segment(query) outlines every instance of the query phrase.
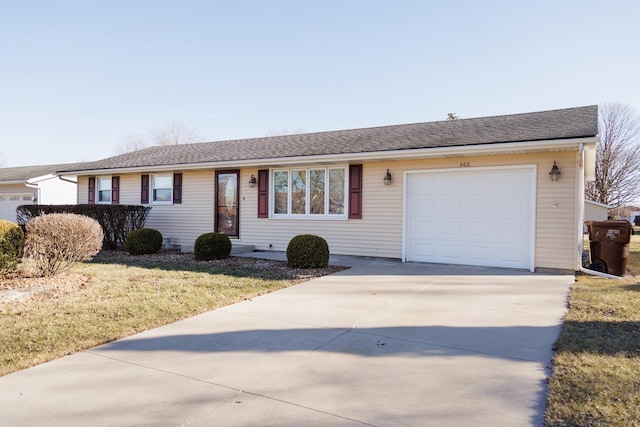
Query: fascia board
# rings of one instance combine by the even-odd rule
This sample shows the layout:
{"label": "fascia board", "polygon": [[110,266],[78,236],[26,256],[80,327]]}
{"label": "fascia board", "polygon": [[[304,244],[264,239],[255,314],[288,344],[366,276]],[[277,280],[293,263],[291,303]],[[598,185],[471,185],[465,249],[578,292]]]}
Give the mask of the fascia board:
{"label": "fascia board", "polygon": [[45,175],[44,175],[28,179],[26,182],[28,184],[34,184],[43,181],[56,178],[56,174],[47,174]]}
{"label": "fascia board", "polygon": [[452,157],[476,155],[504,154],[528,152],[539,152],[578,149],[581,143],[585,145],[595,145],[597,141],[596,137],[559,140],[532,141],[489,144],[482,144],[470,146],[443,147],[354,153],[322,155],[288,157],[247,160],[160,165],[75,171],[77,170],[66,171],[57,175],[99,175],[176,170],[224,169],[258,167],[328,163],[342,163],[356,161],[402,160]]}

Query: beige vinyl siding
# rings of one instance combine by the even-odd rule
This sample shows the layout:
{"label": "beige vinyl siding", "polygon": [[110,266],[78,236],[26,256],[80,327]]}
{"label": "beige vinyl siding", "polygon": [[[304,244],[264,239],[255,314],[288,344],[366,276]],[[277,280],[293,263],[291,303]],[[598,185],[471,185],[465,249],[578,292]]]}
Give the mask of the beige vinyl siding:
{"label": "beige vinyl siding", "polygon": [[[251,175],[258,176],[258,168],[245,168],[240,171],[240,204],[239,243],[254,245],[259,250],[285,251],[288,243],[294,235],[307,233],[320,235],[326,239],[333,254],[346,254],[362,256],[401,258],[403,251],[403,193],[405,172],[423,170],[521,165],[536,165],[536,198],[535,267],[570,270],[577,268],[579,202],[578,197],[578,155],[573,151],[514,155],[502,155],[398,161],[363,162],[363,181],[362,220],[338,219],[290,219],[257,217],[257,187],[250,188],[248,184]],[[183,204],[153,205],[146,226],[159,229],[164,237],[170,237],[185,251],[191,251],[195,240],[201,233],[213,231],[215,191],[215,172],[211,170],[199,171],[183,171]],[[140,174],[120,174],[120,204],[140,204]],[[79,177],[79,203],[87,203],[87,177]],[[548,173],[555,159],[561,170],[561,180],[551,183]],[[393,176],[391,186],[384,186],[383,178],[388,168]],[[345,164],[321,166],[346,166]]]}
{"label": "beige vinyl siding", "polygon": [[[256,215],[257,190],[248,188],[246,184],[251,174],[257,175],[257,170],[243,171],[242,193],[247,195],[241,214],[241,242],[255,245],[257,249],[284,251],[291,237],[303,233],[319,234],[328,241],[332,253],[397,258],[402,257],[403,203],[404,172],[431,169],[448,169],[467,165],[471,168],[516,165],[536,165],[537,173],[536,188],[535,268],[574,269],[577,240],[576,184],[577,160],[574,151],[516,155],[488,156],[363,163],[363,218],[359,220],[314,220],[258,219]],[[562,172],[561,179],[556,182],[550,181],[548,173],[555,159]],[[389,187],[383,185],[383,177],[388,167],[393,177],[392,183]],[[552,207],[555,200],[558,207]]]}
{"label": "beige vinyl siding", "polygon": [[[563,153],[546,153],[537,156],[540,166],[538,171],[537,190],[536,255],[536,268],[562,269],[572,270],[578,267],[575,264],[578,243],[578,218],[580,214],[577,210],[576,198],[578,197],[576,190],[578,167],[575,153],[571,152]],[[552,182],[548,173],[555,160],[561,171],[560,181]]]}
{"label": "beige vinyl siding", "polygon": [[[151,208],[145,227],[158,229],[163,235],[163,237],[172,239],[172,244],[181,246],[183,251],[192,251],[195,240],[201,234],[213,231],[214,183],[214,171],[192,171],[183,173],[183,191],[181,204],[159,204],[149,203]],[[141,181],[140,174],[134,175],[121,175],[121,204],[140,204]]]}
{"label": "beige vinyl siding", "polygon": [[[193,171],[183,172],[183,192],[181,204],[168,204],[164,205],[151,203],[145,206],[152,207],[144,227],[154,228],[160,231],[165,238],[172,238],[172,243],[181,246],[183,251],[192,251],[195,240],[200,234],[213,231],[214,182],[215,178],[214,171]],[[141,187],[141,174],[120,174],[120,204],[140,205]],[[87,203],[88,185],[88,177],[81,177],[79,181],[79,195],[80,203]]]}
{"label": "beige vinyl siding", "polygon": [[88,204],[88,176],[78,176],[77,196],[78,204]]}
{"label": "beige vinyl siding", "polygon": [[257,169],[242,171],[240,238],[241,242],[254,245],[258,249],[284,251],[291,238],[298,234],[310,233],[319,235],[326,239],[333,254],[351,254],[355,255],[398,258],[401,254],[402,212],[402,191],[400,183],[385,187],[382,180],[386,169],[385,165],[378,163],[364,164],[363,173],[363,220],[333,219],[285,219],[279,218],[261,219],[257,218],[257,188],[248,188],[248,181],[251,174],[257,175]]}

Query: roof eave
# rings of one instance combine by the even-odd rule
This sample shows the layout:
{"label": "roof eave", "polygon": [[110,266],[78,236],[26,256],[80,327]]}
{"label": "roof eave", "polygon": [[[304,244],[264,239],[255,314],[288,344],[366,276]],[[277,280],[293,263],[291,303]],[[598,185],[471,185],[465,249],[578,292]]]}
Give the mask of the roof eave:
{"label": "roof eave", "polygon": [[562,151],[573,149],[579,149],[580,145],[595,145],[597,141],[597,135],[588,137],[514,142],[428,148],[365,152],[301,156],[228,161],[191,163],[112,168],[80,170],[73,170],[58,172],[57,175],[88,175],[163,171],[172,170],[223,169],[247,167],[285,166],[285,165],[317,163],[341,163],[357,161],[400,160],[420,158],[438,158],[485,155]]}

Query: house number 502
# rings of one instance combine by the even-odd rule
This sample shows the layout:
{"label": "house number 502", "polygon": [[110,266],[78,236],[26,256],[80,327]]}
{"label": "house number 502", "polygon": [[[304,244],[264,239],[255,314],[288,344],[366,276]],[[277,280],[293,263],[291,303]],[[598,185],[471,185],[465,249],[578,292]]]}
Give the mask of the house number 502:
{"label": "house number 502", "polygon": [[470,162],[460,162],[460,167],[468,167],[470,166]]}

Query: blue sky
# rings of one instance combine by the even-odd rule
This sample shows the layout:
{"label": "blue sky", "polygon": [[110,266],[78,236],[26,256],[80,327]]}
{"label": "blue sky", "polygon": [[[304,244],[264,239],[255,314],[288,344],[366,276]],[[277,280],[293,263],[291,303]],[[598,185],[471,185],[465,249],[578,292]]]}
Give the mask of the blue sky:
{"label": "blue sky", "polygon": [[628,104],[640,112],[640,1],[469,1],[441,2],[397,0],[237,1],[119,1],[18,1],[0,0],[0,151],[5,167],[93,160],[113,155],[116,143],[129,132],[142,134],[172,120],[198,130],[208,141],[263,136],[275,130],[303,129],[309,132],[441,120],[451,111],[463,118],[546,110],[611,102]]}

